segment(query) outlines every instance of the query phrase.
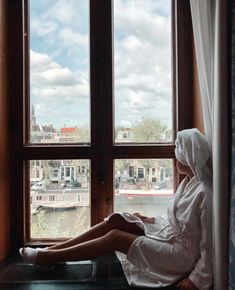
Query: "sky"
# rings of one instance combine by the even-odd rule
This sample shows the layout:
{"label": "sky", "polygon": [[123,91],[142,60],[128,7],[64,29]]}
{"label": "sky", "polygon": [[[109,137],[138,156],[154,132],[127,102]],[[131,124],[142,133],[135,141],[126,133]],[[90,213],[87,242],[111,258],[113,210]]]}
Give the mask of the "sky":
{"label": "sky", "polygon": [[[30,0],[30,91],[31,103],[34,107],[38,124],[52,124],[55,128],[76,126],[81,127],[90,125],[89,54],[89,0]],[[160,121],[171,128],[171,116],[172,112],[171,103],[171,61],[170,0],[114,0],[114,83],[115,105],[115,126],[130,127],[143,117],[149,117]]]}

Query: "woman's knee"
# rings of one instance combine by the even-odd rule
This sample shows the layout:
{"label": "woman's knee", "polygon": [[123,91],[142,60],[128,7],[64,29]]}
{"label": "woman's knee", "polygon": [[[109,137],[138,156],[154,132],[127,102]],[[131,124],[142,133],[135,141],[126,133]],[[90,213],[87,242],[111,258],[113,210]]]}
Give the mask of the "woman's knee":
{"label": "woman's knee", "polygon": [[111,243],[114,245],[122,244],[123,242],[125,243],[128,239],[128,242],[131,238],[131,240],[136,237],[138,237],[134,235],[126,232],[125,232],[121,230],[116,229],[110,230],[105,236],[106,239]]}
{"label": "woman's knee", "polygon": [[123,218],[120,214],[116,213],[113,213],[109,218],[107,222],[111,227],[112,228],[116,229],[120,228],[121,224],[124,222],[125,222]]}
{"label": "woman's knee", "polygon": [[104,237],[108,242],[110,245],[114,247],[113,250],[117,250],[117,243],[118,245],[121,238],[122,234],[121,230],[113,229],[109,231]]}
{"label": "woman's knee", "polygon": [[114,230],[109,231],[104,237],[109,245],[110,245],[112,251],[116,251],[117,250],[122,252],[125,253],[127,252],[130,246],[134,240],[137,236],[122,231],[117,229],[112,229]]}
{"label": "woman's knee", "polygon": [[113,229],[106,234],[109,238],[114,239],[118,239],[120,236],[122,232],[123,231],[121,231],[117,229]]}

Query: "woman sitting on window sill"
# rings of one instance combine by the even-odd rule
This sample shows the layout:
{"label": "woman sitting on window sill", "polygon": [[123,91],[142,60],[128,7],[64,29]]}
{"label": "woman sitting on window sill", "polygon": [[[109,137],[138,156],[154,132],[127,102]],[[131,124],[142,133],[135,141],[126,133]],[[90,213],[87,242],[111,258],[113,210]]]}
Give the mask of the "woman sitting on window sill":
{"label": "woman sitting on window sill", "polygon": [[38,265],[44,269],[48,269],[59,262],[89,260],[116,251],[120,252],[125,255],[118,254],[129,285],[143,287],[164,287],[179,281],[178,287],[182,290],[208,290],[212,283],[212,236],[211,215],[212,201],[211,172],[209,168],[210,154],[206,138],[195,128],[178,132],[175,144],[175,152],[178,171],[186,176],[179,186],[168,208],[167,220],[159,216],[151,217],[145,217],[138,213],[133,214],[125,213],[115,213],[111,215],[102,222],[81,235],[45,249],[21,248],[20,253],[26,261]]}

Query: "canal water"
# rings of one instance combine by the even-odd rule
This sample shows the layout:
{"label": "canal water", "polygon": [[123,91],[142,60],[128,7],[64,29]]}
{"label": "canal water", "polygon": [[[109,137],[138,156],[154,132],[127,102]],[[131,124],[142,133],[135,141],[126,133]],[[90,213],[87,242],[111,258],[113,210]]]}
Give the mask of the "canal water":
{"label": "canal water", "polygon": [[[80,234],[90,228],[90,206],[85,206],[72,209],[60,211],[58,210],[49,210],[41,209],[35,214],[31,215],[31,238],[53,238],[72,237]],[[140,196],[115,196],[114,211],[117,212],[125,212],[134,213],[138,212],[144,215],[149,216],[161,215],[165,216],[167,209],[169,203],[173,196],[168,195],[166,196],[150,196],[146,197]]]}

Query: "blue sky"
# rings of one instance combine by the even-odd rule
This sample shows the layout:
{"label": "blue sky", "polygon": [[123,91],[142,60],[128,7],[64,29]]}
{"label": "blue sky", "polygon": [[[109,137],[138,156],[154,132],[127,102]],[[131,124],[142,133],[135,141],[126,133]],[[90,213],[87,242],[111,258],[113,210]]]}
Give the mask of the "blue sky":
{"label": "blue sky", "polygon": [[[31,102],[34,106],[38,124],[53,124],[56,129],[65,126],[77,126],[81,127],[89,125],[90,114],[89,109],[89,21],[88,17],[89,11],[89,4],[87,0],[30,0],[30,28]],[[115,121],[117,126],[131,127],[134,122],[146,116],[158,119],[169,126],[171,122],[171,64],[170,41],[170,0],[114,0],[114,32],[115,110]]]}

